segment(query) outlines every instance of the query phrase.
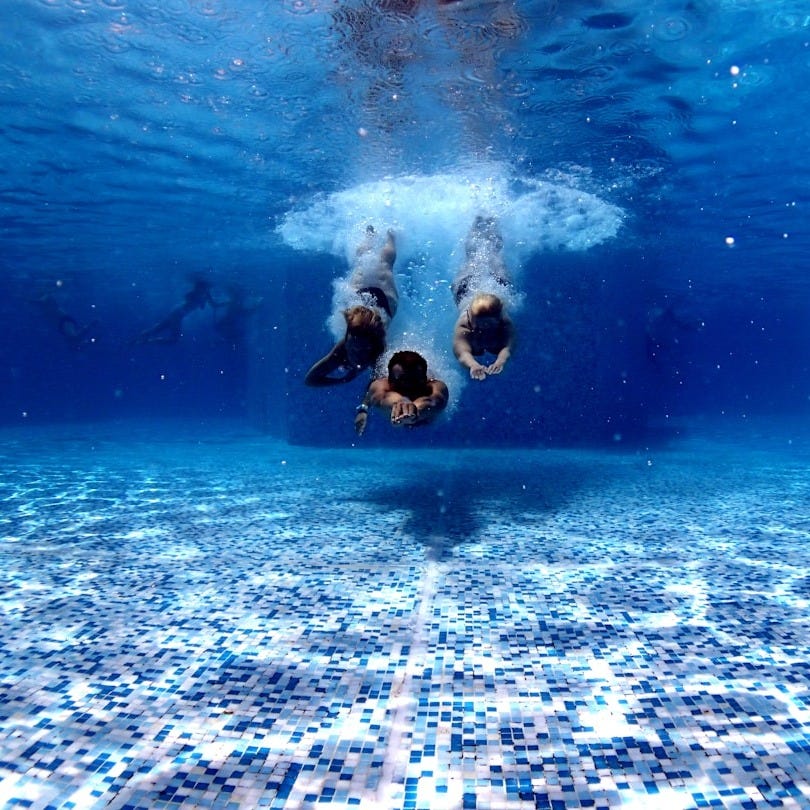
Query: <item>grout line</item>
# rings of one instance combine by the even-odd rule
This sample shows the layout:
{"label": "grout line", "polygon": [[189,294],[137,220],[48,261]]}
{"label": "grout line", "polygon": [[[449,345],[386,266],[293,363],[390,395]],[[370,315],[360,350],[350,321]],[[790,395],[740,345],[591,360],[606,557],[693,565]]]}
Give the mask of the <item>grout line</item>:
{"label": "grout line", "polygon": [[394,807],[399,794],[403,789],[411,747],[419,700],[413,693],[413,675],[423,669],[428,647],[426,640],[426,629],[429,625],[431,612],[433,607],[440,570],[440,564],[428,558],[422,580],[415,613],[409,654],[405,667],[395,676],[390,699],[391,732],[382,771],[381,780],[377,793],[378,807]]}

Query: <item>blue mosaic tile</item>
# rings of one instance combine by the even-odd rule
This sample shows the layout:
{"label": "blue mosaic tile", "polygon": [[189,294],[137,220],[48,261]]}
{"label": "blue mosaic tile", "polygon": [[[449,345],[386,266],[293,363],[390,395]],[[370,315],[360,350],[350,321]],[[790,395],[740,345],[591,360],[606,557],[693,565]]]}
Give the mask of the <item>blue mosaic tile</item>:
{"label": "blue mosaic tile", "polygon": [[[0,482],[0,607],[4,618],[0,662],[0,794],[5,806],[63,810],[268,807],[283,810],[353,806],[386,810],[507,810],[641,806],[743,808],[810,807],[810,667],[807,600],[810,524],[795,503],[810,503],[810,458],[799,453],[748,453],[706,443],[660,452],[652,469],[639,457],[574,451],[489,453],[460,451],[451,461],[425,450],[403,454],[402,479],[395,488],[374,453],[313,451],[258,440],[208,445],[147,442],[4,449],[4,476]],[[485,467],[488,479],[472,487],[462,532],[445,520],[437,539],[430,516]],[[397,499],[402,486],[418,494]]]}

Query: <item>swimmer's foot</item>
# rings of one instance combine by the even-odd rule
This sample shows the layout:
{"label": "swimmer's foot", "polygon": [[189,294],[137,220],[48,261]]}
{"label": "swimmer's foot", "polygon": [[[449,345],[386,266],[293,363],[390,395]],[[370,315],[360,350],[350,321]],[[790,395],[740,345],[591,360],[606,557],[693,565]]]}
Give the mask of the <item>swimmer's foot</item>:
{"label": "swimmer's foot", "polygon": [[360,256],[368,252],[372,249],[376,232],[374,226],[368,223],[365,230],[365,239],[357,246],[356,255]]}

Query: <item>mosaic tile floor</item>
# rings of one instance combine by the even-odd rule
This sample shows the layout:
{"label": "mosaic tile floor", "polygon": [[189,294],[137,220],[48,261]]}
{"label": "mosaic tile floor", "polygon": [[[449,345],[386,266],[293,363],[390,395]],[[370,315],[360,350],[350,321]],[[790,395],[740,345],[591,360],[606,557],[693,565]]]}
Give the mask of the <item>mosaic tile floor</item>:
{"label": "mosaic tile floor", "polygon": [[549,451],[380,453],[302,449],[255,437],[162,440],[111,430],[80,435],[0,433],[0,611],[0,805],[4,808],[381,808],[385,810],[521,810],[531,808],[810,808],[810,441],[748,444],[690,439],[666,449],[620,453]]}

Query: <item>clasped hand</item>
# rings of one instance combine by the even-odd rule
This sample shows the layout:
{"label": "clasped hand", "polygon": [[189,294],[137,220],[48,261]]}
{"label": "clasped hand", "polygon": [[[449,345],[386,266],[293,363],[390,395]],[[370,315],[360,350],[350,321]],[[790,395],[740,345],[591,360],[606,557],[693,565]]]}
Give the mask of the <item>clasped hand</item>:
{"label": "clasped hand", "polygon": [[496,360],[489,366],[485,366],[480,364],[476,364],[470,368],[470,378],[480,381],[486,379],[487,376],[499,374],[503,371],[504,362]]}
{"label": "clasped hand", "polygon": [[416,423],[418,416],[418,411],[415,404],[411,400],[404,399],[397,402],[392,406],[390,419],[392,424],[396,426],[403,425],[410,425]]}

